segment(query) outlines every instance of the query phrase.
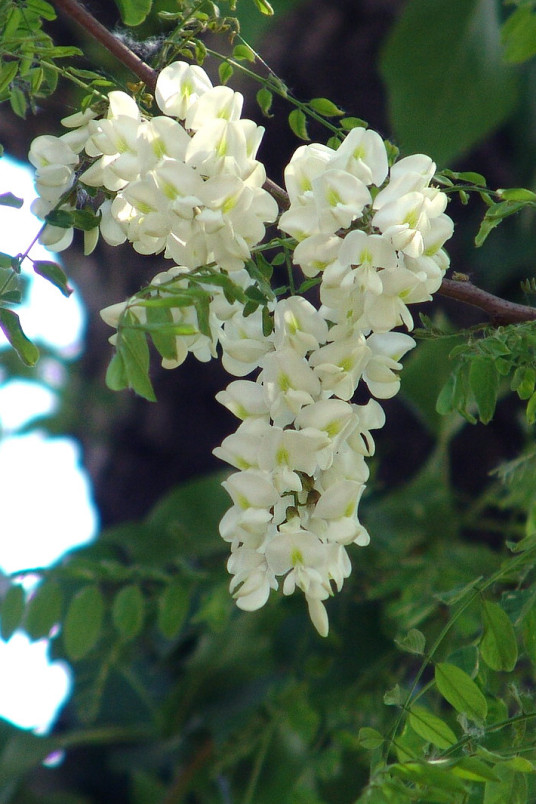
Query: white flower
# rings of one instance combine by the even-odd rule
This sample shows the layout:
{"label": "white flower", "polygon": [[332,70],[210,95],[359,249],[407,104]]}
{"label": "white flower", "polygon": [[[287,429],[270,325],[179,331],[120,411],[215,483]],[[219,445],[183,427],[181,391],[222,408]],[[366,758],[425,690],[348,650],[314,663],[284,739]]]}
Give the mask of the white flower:
{"label": "white flower", "polygon": [[270,508],[279,500],[279,493],[274,487],[269,473],[264,471],[250,469],[234,473],[222,484],[229,494],[234,504],[244,509],[251,508]]}
{"label": "white flower", "polygon": [[262,313],[260,309],[245,318],[241,309],[224,323],[220,338],[222,349],[222,364],[229,373],[239,377],[247,375],[257,367],[266,353],[273,349],[273,344],[264,336],[262,328]]}
{"label": "white flower", "polygon": [[200,67],[196,65],[192,65],[179,61],[171,64],[164,68],[160,73],[157,80],[155,92],[155,99],[160,109],[167,115],[176,117],[182,120],[186,117],[189,108],[196,102],[199,97],[212,88],[212,84],[206,72]]}
{"label": "white flower", "polygon": [[353,542],[361,546],[368,545],[370,538],[366,530],[359,522],[357,515],[358,504],[364,489],[364,485],[354,481],[342,479],[328,487],[321,495],[312,514],[309,527],[324,540],[345,545]]}
{"label": "white flower", "polygon": [[343,400],[348,400],[352,397],[369,359],[370,351],[363,335],[353,336],[325,345],[311,354],[308,361],[321,381],[323,394],[330,396],[334,395]]}
{"label": "white flower", "polygon": [[371,355],[363,374],[363,378],[372,394],[377,398],[384,399],[391,398],[398,392],[400,385],[400,377],[395,373],[403,367],[399,361],[402,356],[416,345],[414,339],[404,333],[389,332],[381,334],[372,334],[367,340],[367,345],[370,349]]}
{"label": "white flower", "polygon": [[388,167],[387,154],[383,140],[377,132],[361,127],[356,127],[350,131],[336,152],[330,163],[332,167],[347,171],[361,180],[364,184],[369,185],[373,184],[379,187],[384,181],[387,175]]}
{"label": "white flower", "polygon": [[269,409],[262,385],[248,380],[237,380],[230,383],[225,390],[217,393],[215,398],[218,402],[226,407],[239,419],[244,420],[250,417],[260,417],[268,419]]}
{"label": "white flower", "polygon": [[320,344],[325,343],[328,335],[328,328],[325,320],[314,306],[301,296],[292,296],[292,297],[278,301],[274,311],[274,346],[278,349],[288,346],[298,354],[303,356],[308,352],[318,348]]}
{"label": "white flower", "polygon": [[232,552],[228,562],[228,571],[236,576],[231,580],[230,589],[238,607],[246,611],[252,611],[262,607],[267,601],[271,588],[277,589],[277,583],[274,576],[270,571],[265,558],[254,550],[242,546]]}
{"label": "white flower", "polygon": [[305,359],[296,354],[291,348],[285,348],[268,353],[262,361],[262,371],[258,379],[263,385],[266,399],[269,406],[271,416],[275,424],[282,427],[291,423],[302,408],[312,403],[320,393],[321,387],[318,379]]}
{"label": "white flower", "polygon": [[218,119],[229,121],[239,120],[241,113],[244,99],[241,93],[233,91],[229,86],[216,86],[201,94],[188,110],[185,121],[186,128],[195,132],[200,130],[204,125]]}

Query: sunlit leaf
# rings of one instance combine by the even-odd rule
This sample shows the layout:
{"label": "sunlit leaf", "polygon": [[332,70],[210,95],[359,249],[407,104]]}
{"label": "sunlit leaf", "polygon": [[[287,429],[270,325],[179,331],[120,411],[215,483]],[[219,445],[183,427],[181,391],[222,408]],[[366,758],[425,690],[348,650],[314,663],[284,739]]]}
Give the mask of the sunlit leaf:
{"label": "sunlit leaf", "polygon": [[27,338],[22,329],[18,315],[11,310],[4,308],[0,308],[0,328],[22,361],[29,366],[34,366],[37,362],[39,358],[39,349]]}
{"label": "sunlit leaf", "polygon": [[299,138],[308,141],[310,138],[307,129],[307,121],[306,116],[302,110],[298,109],[293,109],[290,113],[288,117],[289,124],[292,131]]}
{"label": "sunlit leaf", "polygon": [[449,663],[438,663],[435,669],[435,681],[439,692],[456,711],[467,716],[471,719],[479,722],[485,719],[487,712],[487,703],[484,696],[474,681],[461,669]]}
{"label": "sunlit leaf", "polygon": [[59,289],[64,296],[69,297],[73,291],[69,286],[67,277],[60,265],[54,262],[37,260],[33,262],[33,268],[35,273],[46,279],[57,288]]}
{"label": "sunlit leaf", "polygon": [[480,643],[480,651],[482,658],[491,669],[510,671],[515,667],[518,655],[517,642],[513,626],[509,617],[499,605],[487,600],[482,600],[482,613],[484,625],[484,634]]}
{"label": "sunlit leaf", "polygon": [[413,706],[409,715],[409,723],[412,729],[424,739],[441,749],[448,748],[457,741],[457,737],[450,727],[441,719],[424,708],[419,706]]}

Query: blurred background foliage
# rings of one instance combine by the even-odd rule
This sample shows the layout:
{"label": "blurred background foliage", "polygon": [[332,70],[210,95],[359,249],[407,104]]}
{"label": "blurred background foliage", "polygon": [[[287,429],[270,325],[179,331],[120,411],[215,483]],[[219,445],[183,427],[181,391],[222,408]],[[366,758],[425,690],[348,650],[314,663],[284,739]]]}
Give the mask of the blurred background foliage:
{"label": "blurred background foliage", "polygon": [[[0,802],[19,804],[176,804],[350,804],[354,802],[522,802],[535,800],[535,744],[536,588],[534,584],[535,448],[523,401],[501,383],[493,421],[472,424],[456,412],[438,415],[435,401],[451,373],[450,351],[470,339],[466,329],[484,321],[479,312],[445,300],[423,307],[435,327],[406,361],[400,396],[385,405],[388,424],[380,434],[361,517],[372,535],[371,546],[353,553],[354,570],[342,593],[329,603],[330,636],[322,641],[310,626],[302,600],[272,598],[264,610],[239,614],[229,596],[225,549],[216,527],[228,504],[211,451],[234,426],[213,396],[228,381],[219,365],[190,363],[170,374],[153,367],[158,404],[106,390],[103,379],[111,352],[97,310],[134,292],[156,268],[128,252],[103,246],[83,260],[79,243],[65,257],[66,269],[81,289],[89,316],[84,356],[71,366],[60,412],[38,424],[54,433],[67,432],[80,439],[103,525],[98,539],[48,570],[36,592],[27,596],[17,578],[7,589],[0,610],[2,636],[7,639],[19,627],[35,639],[51,634],[51,654],[72,664],[74,691],[51,734],[42,737],[0,724]],[[405,154],[423,150],[444,167],[482,172],[491,187],[535,187],[536,145],[536,35],[532,2],[505,6],[493,0],[277,0],[273,17],[259,15],[253,0],[240,0],[237,11],[243,36],[299,99],[325,96],[391,138]],[[527,303],[519,282],[534,276],[535,228],[531,210],[506,220],[478,250],[473,243],[484,210],[478,199],[450,204],[457,230],[449,248],[453,270],[467,274],[475,284],[504,297]],[[0,138],[8,152],[23,159],[33,136],[58,130],[57,119],[78,105],[78,91],[62,81],[62,91],[41,100],[35,114],[22,119],[6,111],[0,122]],[[248,113],[267,127],[261,156],[276,182],[298,142],[287,125],[288,103],[276,97],[271,118],[263,119],[254,99],[258,87],[237,75],[232,84],[247,94]],[[63,17],[44,25],[58,45],[78,45],[86,57],[76,63],[115,76],[118,65],[71,21]],[[158,0],[142,26],[125,33],[144,43],[170,28],[154,12],[177,9],[173,0]],[[85,5],[108,27],[124,30],[114,4],[92,0]],[[4,379],[16,375],[18,367],[2,353]],[[158,56],[159,39],[140,49],[148,61]],[[57,752],[66,752],[58,765],[42,763]],[[208,38],[210,48],[225,48],[224,39]],[[478,412],[478,400],[468,401],[469,418]],[[325,135],[310,124],[312,139]]]}

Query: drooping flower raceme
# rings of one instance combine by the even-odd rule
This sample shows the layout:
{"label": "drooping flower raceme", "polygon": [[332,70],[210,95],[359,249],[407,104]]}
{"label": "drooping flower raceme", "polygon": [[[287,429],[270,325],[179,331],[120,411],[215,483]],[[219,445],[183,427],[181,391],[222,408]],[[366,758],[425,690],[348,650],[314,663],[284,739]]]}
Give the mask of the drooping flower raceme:
{"label": "drooping flower raceme", "polygon": [[[238,429],[214,453],[237,469],[224,484],[234,503],[221,522],[221,534],[232,550],[227,566],[233,577],[230,588],[240,609],[252,610],[264,605],[272,589],[282,588],[284,595],[301,589],[307,600],[310,616],[319,633],[326,636],[329,626],[324,601],[341,588],[351,569],[347,547],[368,545],[369,535],[358,519],[358,507],[369,474],[365,459],[375,453],[371,431],[384,426],[384,413],[376,399],[388,399],[398,392],[400,360],[416,343],[407,333],[391,331],[399,326],[414,327],[408,304],[425,301],[438,289],[449,261],[442,244],[452,235],[452,220],[445,214],[446,196],[430,184],[436,167],[424,154],[402,159],[389,168],[387,149],[377,132],[356,127],[336,150],[315,143],[297,149],[284,174],[291,207],[280,216],[279,227],[298,241],[293,258],[307,277],[320,276],[320,309],[298,296],[276,302],[273,309],[274,329],[268,340],[272,347],[257,359],[260,371],[255,381],[235,381],[216,397],[242,421]],[[366,385],[372,398],[363,406],[351,401],[360,382]]]}
{"label": "drooping flower raceme", "polygon": [[[30,159],[37,169],[35,212],[44,218],[52,209],[74,210],[76,181],[100,195],[100,225],[85,234],[88,252],[100,236],[112,246],[128,241],[141,254],[162,254],[175,264],[155,277],[143,293],[102,310],[104,320],[119,331],[110,339],[118,348],[129,327],[155,332],[165,310],[166,344],[158,346],[164,368],[178,367],[190,353],[203,362],[220,354],[225,369],[236,378],[216,397],[241,423],[213,452],[235,469],[223,484],[233,502],[220,523],[220,535],[229,545],[230,589],[240,609],[251,611],[263,607],[273,589],[290,596],[297,588],[305,595],[311,619],[319,633],[326,636],[329,627],[325,601],[342,587],[351,570],[349,548],[367,546],[370,538],[357,513],[369,474],[367,459],[375,453],[373,431],[382,427],[386,418],[378,400],[393,398],[400,386],[401,359],[416,343],[406,331],[414,327],[409,305],[429,300],[440,285],[449,261],[443,246],[454,228],[446,212],[446,196],[432,183],[436,167],[429,157],[417,154],[390,164],[389,152],[379,134],[361,127],[352,129],[337,149],[315,143],[298,147],[284,173],[290,206],[279,218],[279,229],[295,240],[293,259],[307,278],[319,280],[317,305],[296,294],[284,299],[263,293],[264,305],[243,310],[255,275],[248,260],[278,213],[276,202],[263,188],[266,170],[256,157],[264,129],[241,117],[243,97],[226,86],[214,86],[202,68],[177,61],[160,72],[154,98],[162,114],[151,118],[124,92],[110,92],[107,113],[100,117],[91,109],[62,121],[69,130],[60,137],[38,137],[31,146]],[[69,244],[73,231],[48,224],[41,238],[59,251]],[[365,405],[352,402],[359,386],[371,397]]]}

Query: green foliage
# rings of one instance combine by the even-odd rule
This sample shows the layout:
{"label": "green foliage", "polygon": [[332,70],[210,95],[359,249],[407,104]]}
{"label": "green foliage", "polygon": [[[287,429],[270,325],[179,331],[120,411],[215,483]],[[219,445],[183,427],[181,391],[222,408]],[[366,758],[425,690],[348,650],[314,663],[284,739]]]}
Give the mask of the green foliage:
{"label": "green foliage", "polygon": [[[534,350],[536,346],[536,324],[529,322],[492,329],[480,327],[469,333],[467,340],[454,346],[451,350],[449,356],[453,363],[452,371],[437,398],[437,410],[442,416],[455,411],[474,424],[476,415],[485,425],[492,419],[497,401],[509,378],[509,388],[515,392],[521,400],[528,401],[526,412],[528,424],[534,423],[534,404],[533,400],[536,384],[536,372],[534,368]],[[429,327],[420,334],[452,341],[453,337],[450,333],[433,331]]]}
{"label": "green foliage", "polygon": [[[500,41],[500,22],[496,2],[490,0],[410,0],[388,38],[383,52],[382,71],[388,88],[392,126],[405,152],[425,152],[443,164],[451,162],[475,144],[490,130],[505,120],[514,108],[517,94],[515,77],[510,68],[503,62]],[[493,93],[488,92],[491,81],[494,88]]]}
{"label": "green foliage", "polygon": [[520,63],[526,61],[536,55],[536,24],[535,3],[530,0],[514,0],[513,4],[518,6],[509,16],[502,26],[501,37],[504,48],[504,58],[510,63]]}
{"label": "green foliage", "polygon": [[114,0],[120,12],[123,23],[128,26],[135,26],[139,25],[144,21],[151,10],[152,4],[152,0]]}

